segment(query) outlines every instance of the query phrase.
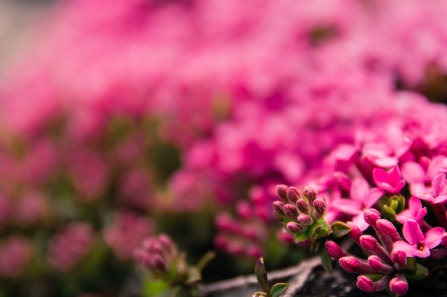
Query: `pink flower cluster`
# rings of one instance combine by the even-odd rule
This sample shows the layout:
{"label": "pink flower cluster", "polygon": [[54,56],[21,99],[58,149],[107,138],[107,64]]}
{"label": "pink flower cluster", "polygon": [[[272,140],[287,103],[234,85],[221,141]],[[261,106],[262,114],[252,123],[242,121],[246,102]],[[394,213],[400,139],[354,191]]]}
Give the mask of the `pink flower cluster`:
{"label": "pink flower cluster", "polygon": [[[363,230],[368,227],[362,216],[363,210],[377,206],[381,197],[402,193],[408,187],[412,196],[406,209],[395,215],[404,224],[414,219],[420,226],[422,234],[427,234],[431,222],[424,222],[427,202],[441,227],[446,228],[445,156],[447,151],[446,110],[416,93],[429,83],[428,72],[447,73],[447,28],[444,24],[447,1],[405,0],[322,0],[306,1],[284,0],[187,0],[169,1],[147,0],[110,1],[69,0],[59,4],[38,33],[38,41],[0,85],[0,228],[16,227],[19,233],[36,232],[86,213],[96,228],[82,231],[83,246],[72,245],[74,256],[69,256],[71,236],[50,242],[51,261],[58,269],[67,270],[88,251],[84,250],[96,233],[101,233],[120,259],[128,259],[132,249],[153,230],[150,221],[131,215],[119,215],[113,225],[103,224],[114,214],[126,211],[151,215],[168,210],[197,210],[211,199],[225,213],[215,216],[219,232],[215,240],[219,248],[238,255],[259,256],[275,227],[271,227],[274,184],[313,185],[327,200],[326,220],[350,219]],[[404,241],[411,245],[426,241],[411,223],[406,228],[418,235]],[[126,232],[132,224],[133,233]]]}

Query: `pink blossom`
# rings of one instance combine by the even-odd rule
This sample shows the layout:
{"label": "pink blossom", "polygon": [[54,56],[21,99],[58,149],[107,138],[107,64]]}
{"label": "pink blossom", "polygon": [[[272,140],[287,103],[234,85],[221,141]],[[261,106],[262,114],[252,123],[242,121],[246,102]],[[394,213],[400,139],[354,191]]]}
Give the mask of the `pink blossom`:
{"label": "pink blossom", "polygon": [[409,205],[408,208],[403,211],[396,216],[397,220],[401,223],[404,224],[409,220],[414,220],[419,223],[427,213],[427,208],[425,207],[422,208],[422,204],[420,200],[416,197],[412,197],[409,201]]}
{"label": "pink blossom", "polygon": [[447,201],[447,187],[446,174],[442,173],[437,175],[432,179],[431,188],[426,188],[425,186],[417,184],[412,187],[413,195],[422,200],[427,201],[433,204],[441,204]]}
{"label": "pink blossom", "polygon": [[406,253],[407,257],[415,257],[426,258],[430,256],[430,250],[434,248],[440,244],[442,237],[445,233],[444,229],[440,227],[436,227],[432,228],[425,233],[425,235],[423,234],[419,225],[415,220],[409,219],[404,225],[403,230],[403,234],[406,240],[407,241],[398,241],[394,242],[393,246],[393,250],[402,251]]}
{"label": "pink blossom", "polygon": [[369,225],[364,221],[363,216],[363,210],[371,208],[380,198],[384,193],[383,189],[375,188],[370,188],[367,181],[362,178],[355,178],[352,182],[351,186],[350,191],[349,199],[336,199],[331,202],[331,206],[337,209],[341,212],[354,216],[352,222],[358,226],[362,231],[366,229]]}
{"label": "pink blossom", "polygon": [[387,171],[381,168],[375,168],[373,171],[373,175],[374,181],[378,187],[392,194],[397,193],[404,187],[405,183],[402,178],[401,173],[398,166],[394,166],[391,170]]}

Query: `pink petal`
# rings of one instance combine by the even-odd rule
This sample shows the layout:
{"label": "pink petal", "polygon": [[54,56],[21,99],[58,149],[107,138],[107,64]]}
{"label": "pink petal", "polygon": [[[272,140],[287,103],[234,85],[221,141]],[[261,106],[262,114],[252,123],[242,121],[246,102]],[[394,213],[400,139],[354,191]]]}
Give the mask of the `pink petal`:
{"label": "pink petal", "polygon": [[406,240],[411,244],[416,244],[423,241],[424,239],[424,234],[423,234],[419,225],[415,220],[409,220],[404,224],[403,229],[403,234]]}
{"label": "pink petal", "polygon": [[385,192],[381,189],[378,188],[374,188],[370,190],[366,199],[364,202],[365,208],[370,208],[381,198],[384,193]]}
{"label": "pink petal", "polygon": [[432,190],[434,195],[435,193],[435,196],[440,193],[441,193],[441,189],[443,188],[444,182],[446,179],[446,178],[445,174],[437,174],[432,180]]}
{"label": "pink petal", "polygon": [[435,227],[427,231],[425,235],[424,245],[429,249],[431,249],[437,246],[441,243],[442,236],[445,234],[445,230],[443,228],[439,227]]}
{"label": "pink petal", "polygon": [[393,250],[397,250],[405,252],[406,256],[409,257],[413,257],[415,252],[419,251],[418,250],[416,247],[404,241],[395,241],[393,245]]}
{"label": "pink petal", "polygon": [[358,227],[361,231],[365,231],[369,226],[369,224],[365,222],[363,214],[363,212],[362,212],[356,216],[352,219],[352,223],[353,223],[358,226]]}
{"label": "pink petal", "polygon": [[384,169],[380,168],[375,168],[373,171],[373,178],[375,182],[378,186],[383,183],[388,183],[388,176],[387,172]]}
{"label": "pink petal", "polygon": [[402,167],[402,174],[405,180],[409,183],[423,183],[425,182],[426,174],[424,170],[420,164],[415,162],[406,162]]}
{"label": "pink petal", "polygon": [[432,202],[434,204],[439,204],[443,203],[447,201],[447,195],[442,195],[438,196],[435,198],[434,199]]}
{"label": "pink petal", "polygon": [[389,183],[392,185],[397,185],[401,182],[402,178],[400,170],[398,166],[394,166],[388,173],[388,175]]}
{"label": "pink petal", "polygon": [[447,171],[447,158],[444,156],[438,156],[432,160],[427,171],[427,175],[429,178],[433,178],[435,176],[440,173],[443,173]]}
{"label": "pink petal", "polygon": [[374,161],[372,162],[376,165],[383,168],[388,168],[397,165],[398,161],[398,159],[393,157],[384,157],[386,158],[381,158],[377,159]]}
{"label": "pink petal", "polygon": [[422,209],[422,204],[418,198],[416,197],[411,197],[409,201],[409,209],[410,209],[415,212],[417,212]]}
{"label": "pink petal", "polygon": [[366,195],[367,195],[369,189],[369,185],[367,181],[365,179],[361,178],[355,178],[352,182],[352,183],[350,191],[350,196],[353,200],[357,200],[360,201],[364,200]]}
{"label": "pink petal", "polygon": [[362,206],[361,202],[349,199],[338,199],[331,202],[331,207],[335,208],[340,211],[347,214],[353,215],[357,215],[361,209],[363,207]]}
{"label": "pink petal", "polygon": [[430,256],[430,251],[425,245],[422,251],[418,249],[416,249],[416,250],[413,254],[414,257],[426,258]]}

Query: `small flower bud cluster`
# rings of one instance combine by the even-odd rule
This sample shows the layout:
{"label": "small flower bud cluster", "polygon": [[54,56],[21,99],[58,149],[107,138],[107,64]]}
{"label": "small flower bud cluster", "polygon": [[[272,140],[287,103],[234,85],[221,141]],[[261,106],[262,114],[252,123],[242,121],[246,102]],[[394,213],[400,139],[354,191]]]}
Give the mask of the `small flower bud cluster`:
{"label": "small flower bud cluster", "polygon": [[50,242],[48,256],[48,262],[57,269],[64,272],[70,271],[76,265],[81,262],[83,258],[87,255],[93,242],[94,234],[92,228],[89,224],[77,222],[78,223],[73,223],[64,228],[64,230],[54,236]]}
{"label": "small flower bud cluster", "polygon": [[216,225],[219,230],[219,234],[215,237],[215,243],[218,249],[225,251],[235,256],[241,256],[256,259],[262,256],[262,248],[266,239],[266,232],[264,232],[267,227],[266,227],[264,222],[255,217],[241,218],[237,219],[232,217],[226,213],[220,213],[216,219]]}
{"label": "small flower bud cluster", "polygon": [[276,216],[285,226],[290,233],[295,234],[295,241],[305,241],[309,239],[314,239],[327,236],[331,233],[331,228],[324,219],[327,208],[327,204],[324,198],[319,198],[316,191],[312,188],[308,187],[304,188],[302,194],[294,187],[289,187],[285,185],[278,185],[276,189],[280,200],[273,203],[273,209]]}
{"label": "small flower bud cluster", "polygon": [[[404,295],[408,289],[408,284],[406,276],[410,275],[414,278],[420,276],[421,272],[420,268],[411,267],[408,263],[407,255],[405,251],[397,248],[395,243],[403,241],[392,222],[385,219],[381,219],[380,213],[374,209],[369,209],[364,212],[364,220],[373,228],[378,239],[370,235],[363,235],[361,230],[354,223],[347,223],[351,229],[349,235],[362,249],[369,256],[366,260],[359,258],[344,251],[338,244],[333,241],[327,241],[325,246],[328,254],[339,261],[340,266],[347,272],[361,274],[357,280],[357,285],[360,290],[367,292],[374,292],[381,291],[387,288],[392,292],[398,295]],[[374,281],[366,275],[381,275],[380,280]]]}
{"label": "small flower bud cluster", "polygon": [[31,245],[29,241],[25,238],[19,237],[13,237],[8,239],[0,244],[0,275],[4,277],[11,278],[17,278],[22,276],[26,267],[28,262],[31,255]]}
{"label": "small flower bud cluster", "polygon": [[134,254],[136,260],[143,264],[147,269],[155,275],[160,275],[167,274],[171,266],[174,265],[178,256],[177,251],[170,237],[164,234],[162,234],[157,237],[150,238],[144,241],[142,248],[136,250]]}
{"label": "small flower bud cluster", "polygon": [[[152,221],[145,217],[139,216],[131,212],[120,212],[116,215],[116,219],[115,223],[104,230],[104,237],[107,244],[112,247],[118,258],[123,260],[132,259],[134,250],[139,247],[144,240],[146,238],[152,234],[154,229]],[[132,233],[128,231],[132,229]]]}

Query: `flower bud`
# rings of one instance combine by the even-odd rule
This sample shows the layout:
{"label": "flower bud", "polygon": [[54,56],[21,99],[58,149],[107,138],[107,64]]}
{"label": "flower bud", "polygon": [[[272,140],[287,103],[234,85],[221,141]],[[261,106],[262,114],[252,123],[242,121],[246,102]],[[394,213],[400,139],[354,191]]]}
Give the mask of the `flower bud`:
{"label": "flower bud", "polygon": [[347,253],[343,251],[339,245],[333,241],[327,241],[325,245],[326,250],[329,256],[330,256],[333,258],[339,259],[342,257],[347,256]]}
{"label": "flower bud", "polygon": [[312,217],[303,213],[302,213],[298,215],[297,220],[303,224],[307,226],[311,225],[313,224],[313,220]]}
{"label": "flower bud", "polygon": [[407,265],[407,261],[406,254],[404,251],[400,250],[393,250],[391,254],[391,258],[394,263],[398,264],[403,267],[404,267]]}
{"label": "flower bud", "polygon": [[373,209],[368,209],[364,211],[364,218],[365,222],[369,224],[370,225],[375,226],[376,222],[376,221],[380,219],[380,214],[377,210]]}
{"label": "flower bud", "polygon": [[295,203],[301,198],[301,196],[297,188],[293,187],[289,187],[287,196],[289,201],[294,204]]}
{"label": "flower bud", "polygon": [[349,233],[349,236],[354,240],[357,242],[359,241],[360,237],[361,235],[362,237],[362,232],[360,228],[355,224],[351,222],[347,222],[347,224],[351,229]]}
{"label": "flower bud", "polygon": [[277,195],[284,203],[288,203],[289,202],[287,196],[288,190],[288,186],[284,185],[277,185],[276,190]]}
{"label": "flower bud", "polygon": [[402,280],[398,278],[392,278],[389,284],[391,293],[392,292],[395,293],[400,296],[406,294],[406,293],[408,289],[408,282],[404,279]]}
{"label": "flower bud", "polygon": [[380,258],[374,255],[370,255],[372,256],[369,256],[367,261],[371,268],[375,271],[380,271],[382,269],[383,265],[383,264],[380,259]]}
{"label": "flower bud", "polygon": [[360,237],[360,243],[361,247],[367,250],[375,250],[378,244],[377,240],[372,236],[370,235],[364,235]]}
{"label": "flower bud", "polygon": [[168,236],[165,234],[160,234],[158,237],[158,239],[161,244],[166,251],[171,252],[173,251],[173,247],[174,247],[173,243],[169,236]]}
{"label": "flower bud", "polygon": [[313,213],[313,217],[318,220],[319,219],[323,217],[326,211],[327,207],[327,203],[322,199],[316,199],[313,203],[314,212]]}
{"label": "flower bud", "polygon": [[273,206],[274,214],[279,218],[284,217],[285,215],[284,208],[285,204],[281,201],[275,201],[273,202]]}
{"label": "flower bud", "polygon": [[317,191],[311,187],[305,187],[303,190],[303,196],[307,198],[307,199],[310,204],[314,204],[313,203],[317,197]]}
{"label": "flower bud", "polygon": [[334,176],[335,181],[340,188],[346,191],[349,191],[350,188],[352,183],[348,176],[344,173],[340,172],[336,172],[335,171]]}
{"label": "flower bud", "polygon": [[310,214],[309,208],[310,209],[309,205],[305,200],[301,199],[296,202],[296,206],[297,208],[301,213]]}
{"label": "flower bud", "polygon": [[300,233],[304,231],[304,226],[301,224],[294,222],[288,222],[286,226],[287,230],[292,233]]}
{"label": "flower bud", "polygon": [[298,215],[298,211],[295,206],[290,204],[286,204],[284,207],[284,212],[286,216],[290,219],[294,220],[296,219]]}
{"label": "flower bud", "polygon": [[393,242],[396,241],[401,240],[401,238],[396,229],[394,225],[389,221],[385,219],[380,219],[376,221],[376,223],[377,229],[384,234],[390,236]]}
{"label": "flower bud", "polygon": [[346,256],[339,259],[339,262],[342,267],[346,272],[353,273],[358,272],[356,273],[361,273],[359,270],[361,266],[359,259],[353,256]]}
{"label": "flower bud", "polygon": [[357,277],[357,286],[361,291],[368,292],[368,293],[373,292],[374,286],[373,281],[369,278],[367,276],[361,275]]}
{"label": "flower bud", "polygon": [[159,272],[165,272],[167,271],[167,267],[164,259],[159,254],[155,254],[151,257],[150,262],[150,268],[158,271]]}

